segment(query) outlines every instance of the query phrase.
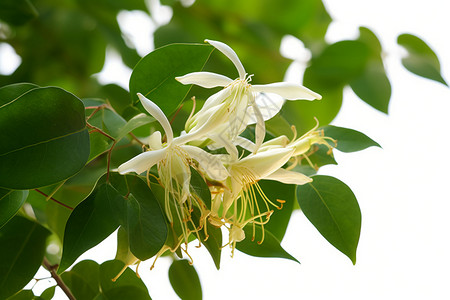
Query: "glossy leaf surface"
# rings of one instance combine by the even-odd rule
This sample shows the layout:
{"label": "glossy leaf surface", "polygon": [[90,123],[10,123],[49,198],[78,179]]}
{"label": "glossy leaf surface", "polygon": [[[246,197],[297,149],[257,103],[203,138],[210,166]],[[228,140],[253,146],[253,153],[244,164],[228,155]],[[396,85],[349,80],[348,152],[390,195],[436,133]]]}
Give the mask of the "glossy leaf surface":
{"label": "glossy leaf surface", "polygon": [[81,254],[99,243],[113,232],[120,224],[120,214],[125,205],[123,197],[119,193],[110,183],[104,181],[105,177],[102,178],[89,196],[74,209],[67,222],[65,230],[62,257],[58,272],[61,272],[68,268]]}
{"label": "glossy leaf surface", "polygon": [[364,134],[358,131],[351,129],[347,128],[328,125],[329,126],[322,127],[324,131],[325,136],[331,137],[337,141],[336,149],[337,149],[343,152],[353,152],[363,150],[369,147],[373,146],[380,147],[380,145],[376,142]]}
{"label": "glossy leaf surface", "polygon": [[23,288],[33,277],[39,268],[44,257],[47,237],[51,234],[48,230],[39,224],[22,217],[16,216],[4,226],[0,230],[0,258],[0,299],[5,299]]}
{"label": "glossy leaf surface", "polygon": [[360,27],[360,36],[358,40],[366,45],[369,50],[369,56],[368,61],[362,73],[356,78],[350,81],[350,85],[355,94],[368,104],[374,108],[387,114],[391,93],[391,85],[385,71],[382,55],[382,47],[376,35],[366,27]]}
{"label": "glossy leaf surface", "polygon": [[78,172],[85,164],[89,155],[89,138],[84,119],[84,108],[80,100],[73,95],[59,88],[50,87],[32,89],[16,98],[0,102],[5,103],[0,106],[0,139],[9,142],[0,144],[0,186],[15,189],[28,189],[52,184],[68,178]]}
{"label": "glossy leaf surface", "polygon": [[174,290],[181,299],[186,300],[202,300],[202,291],[200,281],[197,273],[194,267],[186,260],[175,260],[171,265],[169,269],[169,279],[172,286]]}
{"label": "glossy leaf surface", "polygon": [[[175,80],[175,77],[184,75],[192,72],[201,71],[213,50],[212,46],[197,44],[172,44],[155,50],[140,60],[133,70],[130,80],[130,93],[135,104],[139,103],[137,93],[141,93],[160,107],[166,115],[170,115],[179,105],[183,101],[190,89],[190,85],[184,85]],[[144,108],[140,109],[145,112]]]}
{"label": "glossy leaf surface", "polygon": [[0,228],[10,220],[17,212],[22,206],[26,199],[28,195],[28,191],[20,191],[1,189],[0,187]]}
{"label": "glossy leaf surface", "polygon": [[313,182],[297,187],[297,199],[301,209],[307,218],[330,243],[344,254],[349,257],[354,265],[356,262],[356,251],[359,239],[361,226],[361,214],[359,206],[355,196],[349,187],[341,181],[333,177],[321,175],[313,176]]}
{"label": "glossy leaf surface", "polygon": [[296,262],[300,262],[284,250],[280,244],[280,241],[269,231],[265,229],[263,242],[261,244],[262,232],[261,226],[256,226],[255,236],[253,236],[253,232],[252,223],[244,227],[245,237],[243,241],[236,243],[236,249],[246,254],[257,257],[262,257],[283,258],[292,260]]}

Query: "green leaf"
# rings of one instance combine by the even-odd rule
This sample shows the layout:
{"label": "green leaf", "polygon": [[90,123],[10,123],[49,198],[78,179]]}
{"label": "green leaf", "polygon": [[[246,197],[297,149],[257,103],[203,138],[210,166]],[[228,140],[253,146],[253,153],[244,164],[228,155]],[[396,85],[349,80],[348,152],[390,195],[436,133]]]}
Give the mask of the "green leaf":
{"label": "green leaf", "polygon": [[97,185],[90,195],[73,210],[67,222],[64,235],[63,250],[61,261],[58,272],[64,271],[84,252],[98,244],[113,232],[120,224],[120,214],[125,206],[124,199],[114,187],[109,182],[105,182],[106,174],[97,183]]}
{"label": "green leaf", "polygon": [[360,75],[363,71],[369,57],[369,50],[365,44],[359,41],[346,40],[344,41],[340,41],[330,45],[326,48],[323,51],[319,56],[312,59],[311,66],[307,69],[309,73],[313,74],[315,78],[319,78],[324,81],[329,85],[336,86],[344,84]]}
{"label": "green leaf", "polygon": [[12,25],[18,26],[23,25],[34,18],[38,16],[38,12],[29,0],[2,0],[0,3],[0,20],[6,21],[8,23]]}
{"label": "green leaf", "polygon": [[255,232],[255,236],[253,236],[253,229],[251,224],[244,227],[245,237],[243,241],[236,243],[236,249],[246,254],[257,257],[262,257],[283,258],[292,260],[299,263],[299,261],[284,250],[281,245],[279,240],[268,230],[264,229],[264,239],[262,243],[260,243],[262,238],[262,229],[260,225],[256,225]]}
{"label": "green leaf", "polygon": [[55,293],[56,286],[53,286],[48,288],[39,296],[42,300],[51,300],[53,297]]}
{"label": "green leaf", "polygon": [[80,100],[73,95],[59,88],[53,87],[32,89],[18,97],[0,106],[0,140],[9,142],[0,144],[0,186],[13,189],[29,189],[52,184],[68,178],[77,173],[85,164],[89,155],[89,135],[85,127],[84,108]]}
{"label": "green leaf", "polygon": [[[125,270],[116,281],[111,280],[114,278],[120,273],[125,266],[123,262],[115,260],[103,262],[100,267],[100,283],[101,289],[106,296],[106,299],[109,299],[108,296],[115,296],[111,299],[119,300],[124,299],[151,300],[147,288],[141,279],[128,267]],[[133,295],[138,295],[138,298],[134,298]],[[131,290],[127,295],[127,289]],[[119,295],[124,296],[119,299]],[[119,290],[115,289],[122,288]]]}
{"label": "green leaf", "polygon": [[27,198],[28,194],[28,191],[18,191],[8,190],[0,188],[0,228],[8,222],[17,212],[20,209]]}
{"label": "green leaf", "polygon": [[[202,69],[213,50],[213,46],[196,44],[172,44],[155,50],[140,60],[134,69],[130,78],[130,92],[135,103],[139,102],[136,94],[140,93],[156,103],[163,111],[166,115],[170,115],[179,105],[184,99],[189,92],[190,86],[181,84],[175,80],[175,77],[202,70]],[[140,109],[145,112],[144,108]]]}
{"label": "green leaf", "polygon": [[46,244],[46,240],[50,233],[47,229],[34,222],[22,217],[16,216],[0,229],[0,257],[0,299],[5,299],[23,288],[33,277],[39,268],[44,257]]}
{"label": "green leaf", "polygon": [[174,290],[177,294],[182,300],[202,300],[202,290],[200,280],[196,271],[194,267],[186,260],[177,260],[172,263],[169,269],[169,279],[172,286]]}
{"label": "green leaf", "polygon": [[13,296],[8,298],[7,300],[31,300],[36,299],[35,296],[31,290],[23,290]]}
{"label": "green leaf", "polygon": [[143,300],[150,299],[150,298],[147,292],[134,286],[123,286],[121,287],[113,288],[103,293],[104,297],[104,298],[101,299],[114,300],[132,299],[135,300]]}
{"label": "green leaf", "polygon": [[337,149],[343,152],[353,152],[363,150],[367,148],[372,146],[381,147],[379,144],[364,134],[358,131],[351,129],[329,125],[321,128],[324,130],[324,135],[328,137],[332,137],[333,139],[337,140],[337,144],[336,149]]}
{"label": "green leaf", "polygon": [[150,189],[145,182],[135,176],[134,180],[128,180],[129,190],[127,202],[127,220],[126,227],[129,239],[130,249],[134,256],[142,260],[147,260],[156,254],[163,246],[167,238],[168,230],[163,213],[157,200]]}
{"label": "green leaf", "polygon": [[358,40],[364,43],[369,48],[370,52],[369,60],[362,74],[350,82],[350,85],[355,94],[368,104],[380,111],[387,113],[388,111],[388,107],[391,95],[391,86],[384,67],[382,56],[382,50],[380,42],[374,33],[365,27],[360,27],[360,36]]}
{"label": "green leaf", "polygon": [[349,257],[354,265],[356,262],[356,251],[359,239],[361,226],[361,214],[359,206],[355,196],[349,187],[339,180],[333,177],[321,175],[312,176],[313,182],[297,187],[297,199],[301,209],[310,222],[315,226],[324,238],[345,255]]}
{"label": "green leaf", "polygon": [[0,106],[2,106],[12,101],[27,92],[33,89],[38,88],[39,88],[39,86],[29,83],[15,83],[17,84],[13,84],[6,86],[0,88]]}
{"label": "green leaf", "polygon": [[414,35],[408,34],[400,34],[397,40],[398,44],[404,47],[408,52],[408,56],[402,59],[402,63],[406,69],[415,74],[429,79],[437,81],[447,86],[448,85],[441,75],[439,59],[432,49],[422,40]]}
{"label": "green leaf", "polygon": [[62,274],[61,277],[64,282],[69,288],[77,300],[78,299],[87,299],[85,300],[93,299],[100,292],[99,273],[99,265],[95,262],[91,260],[84,260],[75,265],[71,270]]}
{"label": "green leaf", "polygon": [[130,249],[129,246],[128,234],[125,228],[121,226],[118,230],[117,235],[117,247],[115,259],[120,261],[124,263],[126,265],[130,265],[136,262],[137,258],[132,254]]}
{"label": "green leaf", "polygon": [[211,209],[211,194],[208,186],[203,178],[195,169],[191,167],[190,169],[191,171],[191,179],[190,184],[194,194],[196,194],[203,202],[207,207],[209,209]]}

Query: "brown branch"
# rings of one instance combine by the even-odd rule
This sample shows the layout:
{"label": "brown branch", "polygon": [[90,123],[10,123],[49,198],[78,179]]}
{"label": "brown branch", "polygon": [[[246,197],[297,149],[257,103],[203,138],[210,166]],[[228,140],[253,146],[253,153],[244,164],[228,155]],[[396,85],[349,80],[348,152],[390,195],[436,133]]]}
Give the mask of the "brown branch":
{"label": "brown branch", "polygon": [[38,189],[35,189],[35,191],[36,191],[44,196],[49,199],[59,204],[64,207],[66,207],[66,208],[71,210],[75,209],[57,200],[52,197],[49,197],[49,196]]}
{"label": "brown branch", "polygon": [[70,300],[76,300],[76,299],[68,287],[57,273],[56,271],[57,267],[57,265],[51,265],[49,261],[44,256],[43,264],[46,269],[51,273],[51,275],[56,282],[57,284]]}

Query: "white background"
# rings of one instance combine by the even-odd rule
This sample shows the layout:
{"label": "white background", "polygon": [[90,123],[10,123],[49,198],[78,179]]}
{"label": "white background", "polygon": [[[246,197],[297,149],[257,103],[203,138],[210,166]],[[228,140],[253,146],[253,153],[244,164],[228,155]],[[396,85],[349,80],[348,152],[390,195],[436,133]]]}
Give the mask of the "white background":
{"label": "white background", "polygon": [[[400,64],[401,50],[396,44],[396,36],[406,32],[419,36],[433,48],[440,59],[443,77],[450,81],[450,41],[448,35],[450,24],[449,8],[446,0],[410,1],[391,0],[363,1],[349,0],[333,1],[329,0],[324,3],[335,21],[326,37],[333,41],[352,37],[358,26],[367,26],[379,36],[386,53],[386,66],[393,90],[388,116],[376,111],[356,97],[350,89],[345,91],[343,108],[332,124],[362,131],[382,145],[383,149],[370,148],[361,152],[346,154],[336,152],[335,156],[340,165],[323,167],[319,173],[335,176],[348,184],[357,196],[363,216],[361,235],[357,255],[357,263],[354,267],[350,260],[326,242],[300,212],[294,213],[282,246],[300,261],[301,265],[288,260],[255,258],[237,252],[232,260],[227,247],[222,254],[221,270],[217,271],[205,248],[197,249],[190,244],[190,251],[203,286],[204,299],[341,299],[450,299],[449,282],[450,276],[449,209],[449,138],[450,90],[442,84],[417,77],[404,69]],[[171,260],[163,259],[157,261],[155,270],[149,271],[150,261],[141,264],[139,271],[153,299],[179,299],[169,285],[167,271]],[[91,251],[82,258],[93,258],[100,262],[114,258],[115,240],[113,236],[100,247],[101,251]],[[120,81],[127,87],[129,71],[118,68],[117,63],[111,62],[99,78]],[[141,37],[141,52],[148,51],[151,40],[142,36],[135,28],[133,33]],[[36,284],[35,291],[39,294],[48,283],[43,281]],[[146,28],[141,21],[140,28],[144,33]]]}

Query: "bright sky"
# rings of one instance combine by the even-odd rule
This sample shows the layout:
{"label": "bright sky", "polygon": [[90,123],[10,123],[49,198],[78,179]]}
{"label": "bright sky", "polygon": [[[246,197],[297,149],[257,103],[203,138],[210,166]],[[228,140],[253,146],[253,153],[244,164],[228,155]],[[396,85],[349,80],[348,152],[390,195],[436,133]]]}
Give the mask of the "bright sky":
{"label": "bright sky", "polygon": [[[439,56],[444,79],[450,81],[450,44],[447,31],[450,27],[449,8],[446,0],[411,1],[389,0],[366,1],[348,0],[335,1],[327,0],[326,5],[336,23],[330,29],[328,39],[335,41],[349,37],[361,25],[369,27],[378,35],[386,52],[386,66],[393,90],[388,116],[375,111],[355,96],[349,88],[345,93],[343,108],[333,124],[362,131],[382,145],[383,149],[373,148],[350,154],[335,153],[340,166],[329,166],[322,168],[320,173],[335,176],[348,184],[357,196],[363,216],[362,227],[356,265],[327,242],[299,211],[294,214],[282,246],[300,261],[301,265],[288,260],[255,258],[237,252],[232,260],[228,248],[223,249],[221,271],[216,271],[212,261],[204,248],[189,247],[203,286],[204,299],[340,299],[445,299],[450,297],[447,274],[450,267],[450,245],[448,241],[450,225],[450,198],[447,192],[450,164],[447,154],[450,144],[447,137],[449,132],[448,115],[450,111],[450,90],[441,84],[412,75],[400,65],[401,49],[395,44],[398,34],[408,32],[423,38]],[[152,260],[141,265],[139,271],[153,299],[178,299],[169,284],[167,272],[171,260],[163,259],[159,259],[154,270],[148,271]],[[99,254],[92,251],[86,256],[101,261],[114,258],[115,237],[100,247],[106,251]],[[127,86],[129,73],[123,69],[121,78],[123,85]],[[142,51],[150,48],[151,42],[143,40]],[[107,67],[114,68],[112,63]]]}

